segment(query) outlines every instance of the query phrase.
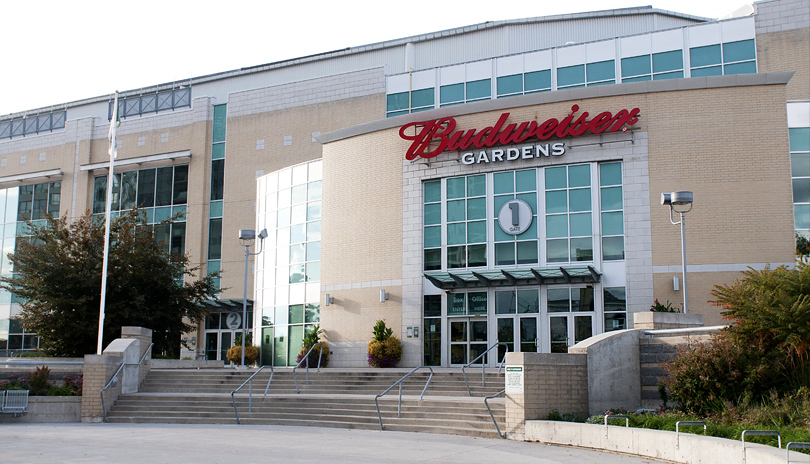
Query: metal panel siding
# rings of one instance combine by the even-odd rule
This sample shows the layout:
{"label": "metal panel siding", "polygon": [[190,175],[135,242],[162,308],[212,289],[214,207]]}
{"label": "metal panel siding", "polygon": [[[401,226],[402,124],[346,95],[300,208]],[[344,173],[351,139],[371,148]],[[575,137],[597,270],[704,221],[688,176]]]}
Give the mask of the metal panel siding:
{"label": "metal panel siding", "polygon": [[465,34],[439,38],[416,43],[416,69],[426,69],[488,58],[562,46],[568,42],[583,43],[697,24],[701,22],[660,15],[632,15],[628,16],[586,18],[536,23],[529,22],[470,32]]}

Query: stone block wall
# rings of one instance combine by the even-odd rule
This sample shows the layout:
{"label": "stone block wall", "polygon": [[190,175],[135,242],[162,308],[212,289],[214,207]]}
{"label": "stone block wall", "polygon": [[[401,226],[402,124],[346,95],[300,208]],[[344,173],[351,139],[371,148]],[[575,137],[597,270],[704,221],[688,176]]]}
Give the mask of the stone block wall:
{"label": "stone block wall", "polygon": [[524,394],[506,394],[506,425],[504,431],[511,438],[520,439],[525,432],[524,425],[526,420],[545,419],[554,408],[562,413],[576,413],[586,417],[588,413],[588,384],[587,355],[562,353],[507,353],[506,362],[507,366],[523,366]]}

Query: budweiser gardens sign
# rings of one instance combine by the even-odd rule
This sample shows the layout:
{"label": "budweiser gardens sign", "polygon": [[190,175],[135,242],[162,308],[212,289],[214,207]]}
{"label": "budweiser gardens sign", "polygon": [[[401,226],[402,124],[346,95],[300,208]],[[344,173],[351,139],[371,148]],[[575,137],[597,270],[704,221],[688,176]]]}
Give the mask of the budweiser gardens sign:
{"label": "budweiser gardens sign", "polygon": [[[412,142],[406,154],[406,159],[413,160],[419,157],[428,159],[433,158],[446,151],[462,151],[460,162],[470,164],[563,155],[566,147],[562,142],[539,144],[535,142],[568,137],[624,131],[630,126],[638,122],[640,110],[636,107],[631,110],[622,109],[615,113],[604,111],[591,118],[587,111],[577,115],[580,106],[572,105],[570,114],[561,119],[551,118],[542,122],[532,121],[507,123],[511,113],[503,113],[493,125],[480,129],[456,130],[457,123],[453,117],[447,117],[435,120],[409,123],[400,127],[399,137]],[[474,149],[491,148],[495,146],[529,144],[518,148],[494,149],[487,151]]]}

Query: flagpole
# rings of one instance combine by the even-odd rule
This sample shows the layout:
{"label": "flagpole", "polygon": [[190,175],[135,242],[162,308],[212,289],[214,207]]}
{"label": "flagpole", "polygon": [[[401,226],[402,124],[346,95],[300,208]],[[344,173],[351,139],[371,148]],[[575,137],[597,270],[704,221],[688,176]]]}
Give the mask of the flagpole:
{"label": "flagpole", "polygon": [[110,148],[109,149],[110,161],[106,192],[105,221],[105,232],[102,273],[98,337],[97,354],[101,356],[103,347],[103,333],[105,314],[106,286],[107,282],[108,262],[110,234],[111,210],[111,206],[114,175],[114,160],[117,154],[116,139],[116,135],[118,123],[118,102],[119,94],[116,90],[109,133]]}

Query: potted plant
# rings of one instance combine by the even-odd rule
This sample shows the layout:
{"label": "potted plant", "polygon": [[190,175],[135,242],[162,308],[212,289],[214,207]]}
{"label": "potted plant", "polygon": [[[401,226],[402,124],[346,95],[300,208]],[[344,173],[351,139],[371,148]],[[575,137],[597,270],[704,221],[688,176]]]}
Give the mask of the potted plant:
{"label": "potted plant", "polygon": [[304,367],[326,367],[329,359],[329,350],[327,344],[319,338],[323,335],[323,331],[318,325],[314,325],[311,331],[306,333],[302,340],[303,346],[297,357],[296,362],[300,363],[312,347],[316,347],[309,354],[307,361],[301,365]]}
{"label": "potted plant", "polygon": [[[241,334],[235,336],[234,345],[227,351],[226,356],[228,360],[238,365],[241,365],[242,351],[242,339]],[[247,334],[247,345],[245,349],[245,355],[244,357],[246,366],[252,365],[258,359],[259,351],[257,347],[252,344],[252,334]]]}
{"label": "potted plant", "polygon": [[374,338],[368,345],[368,363],[371,367],[378,368],[394,367],[401,360],[402,354],[402,346],[399,340],[393,334],[392,329],[386,327],[384,320],[378,320],[373,329]]}

